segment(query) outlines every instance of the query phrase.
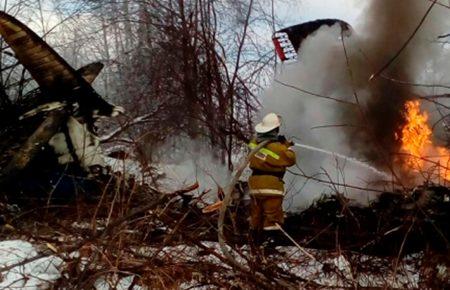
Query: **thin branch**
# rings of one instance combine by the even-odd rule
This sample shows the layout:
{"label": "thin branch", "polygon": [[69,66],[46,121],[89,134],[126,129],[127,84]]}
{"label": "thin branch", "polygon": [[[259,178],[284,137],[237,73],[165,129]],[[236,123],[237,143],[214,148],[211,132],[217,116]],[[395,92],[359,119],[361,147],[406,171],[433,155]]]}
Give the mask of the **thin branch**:
{"label": "thin branch", "polygon": [[283,82],[279,80],[276,79],[273,81],[282,85],[301,92],[304,93],[321,98],[322,98],[334,101],[340,103],[353,106],[358,106],[355,103],[332,97],[318,94],[304,89],[294,85]]}
{"label": "thin branch", "polygon": [[434,0],[419,23],[416,27],[412,34],[410,35],[406,41],[393,57],[383,66],[376,72],[370,76],[369,80],[371,80],[378,77],[382,72],[388,68],[403,51],[414,37],[422,25],[434,6],[437,2],[437,0]]}

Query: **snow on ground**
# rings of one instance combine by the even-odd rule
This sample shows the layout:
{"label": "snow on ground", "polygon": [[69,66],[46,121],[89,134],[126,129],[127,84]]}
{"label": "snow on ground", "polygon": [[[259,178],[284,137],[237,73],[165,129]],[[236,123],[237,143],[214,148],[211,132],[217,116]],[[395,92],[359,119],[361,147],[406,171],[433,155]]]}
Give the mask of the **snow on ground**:
{"label": "snow on ground", "polygon": [[143,289],[142,287],[137,285],[133,285],[133,287],[129,288],[132,284],[135,277],[135,276],[132,275],[124,277],[120,279],[118,279],[117,275],[114,275],[108,278],[102,277],[101,277],[95,281],[94,286],[95,290],[108,290],[112,289],[119,290],[139,290]]}
{"label": "snow on ground", "polygon": [[[408,255],[399,262],[395,275],[390,271],[379,274],[361,273],[354,277],[351,265],[347,259],[341,255],[337,255],[332,258],[328,258],[322,261],[310,261],[297,247],[277,247],[277,250],[282,253],[287,257],[286,261],[279,264],[281,268],[301,278],[308,279],[325,286],[334,287],[349,287],[353,286],[364,287],[385,287],[386,285],[390,288],[417,288],[419,280],[419,271],[408,263],[411,259],[418,258],[417,254]],[[374,264],[382,262],[382,258],[364,255],[359,256],[360,262],[369,261]],[[313,256],[317,255],[322,251],[307,249]],[[331,273],[326,273],[325,268],[334,269]],[[352,283],[349,286],[348,280]]]}
{"label": "snow on ground", "polygon": [[63,260],[55,256],[42,257],[27,263],[25,261],[38,256],[38,253],[33,245],[28,242],[19,240],[0,241],[0,269],[18,264],[18,265],[4,272],[0,272],[0,289],[49,289],[52,283],[61,277],[60,269],[63,265]]}
{"label": "snow on ground", "polygon": [[[382,287],[386,286],[395,288],[418,287],[419,270],[407,262],[412,259],[419,258],[418,254],[408,256],[401,260],[395,275],[392,270],[378,274],[361,274],[355,275],[348,260],[342,254],[320,260],[311,260],[296,247],[286,246],[279,246],[275,248],[278,254],[271,253],[265,258],[269,264],[275,263],[279,269],[301,278],[306,279],[325,286],[334,287]],[[25,261],[38,256],[37,248],[28,242],[20,240],[0,241],[0,269],[6,267],[17,264],[16,266],[0,274],[0,289],[50,289],[53,282],[61,277],[61,272],[64,265],[63,260],[55,256],[42,257],[35,260]],[[159,248],[155,247],[143,247],[132,250],[137,254],[148,257],[157,257],[161,259],[168,259],[172,262],[182,262],[189,263],[201,261],[224,266],[223,262],[217,257],[221,255],[220,245],[215,242],[203,242],[202,246],[211,250],[208,254],[201,254],[203,247],[185,245],[167,246]],[[107,275],[97,279],[94,286],[95,290],[124,289],[129,289],[135,277],[131,274],[120,278],[117,274]],[[382,258],[361,255],[360,262],[369,261],[376,262]],[[180,289],[188,289],[197,283],[193,280],[179,285]],[[322,251],[317,250],[305,249],[314,256],[319,257]],[[249,246],[244,246],[239,250],[245,255],[249,255]],[[138,285],[131,288],[137,290],[144,289]],[[235,257],[245,265],[245,260],[240,257]],[[225,267],[231,271],[231,267]]]}
{"label": "snow on ground", "polygon": [[[387,285],[392,288],[417,288],[419,280],[419,271],[407,262],[414,258],[418,258],[418,254],[410,255],[400,261],[395,276],[391,270],[380,274],[362,273],[355,275],[350,263],[343,255],[339,255],[321,260],[311,260],[296,247],[292,246],[278,246],[276,249],[279,255],[269,254],[266,258],[268,265],[276,263],[279,269],[298,277],[329,287],[384,287]],[[143,247],[133,251],[147,257],[157,257],[163,259],[168,259],[172,262],[176,263],[185,262],[194,262],[199,260],[199,254],[202,249],[196,246],[180,245],[174,246],[166,246],[161,248],[153,247]],[[219,244],[215,242],[202,242],[204,247],[214,250],[208,254],[201,257],[202,261],[223,266],[231,270],[231,268],[224,264],[216,255],[220,256],[221,252]],[[180,284],[179,289],[192,289],[198,283],[194,280]],[[365,255],[361,255],[359,260],[363,261],[381,262],[382,258],[373,257]],[[324,251],[309,249],[305,249],[312,255],[318,257],[324,254]],[[250,255],[248,246],[245,246],[240,249],[244,255]],[[247,265],[246,260],[236,255],[235,258],[245,266]]]}
{"label": "snow on ground", "polygon": [[[54,282],[61,277],[61,273],[64,263],[61,258],[54,256],[48,256],[32,260],[39,255],[35,247],[31,243],[20,240],[0,241],[0,269],[18,264],[16,266],[6,271],[0,272],[0,289],[5,290],[13,290],[21,289],[34,290],[51,289]],[[138,290],[143,288],[136,285],[129,289],[135,276],[127,276],[120,279],[115,274],[108,277],[101,277],[96,280],[94,286],[96,290],[108,290],[112,289],[123,290],[127,289]]]}
{"label": "snow on ground", "polygon": [[[190,262],[195,262],[199,260],[200,255],[199,253],[202,249],[198,247],[181,244],[181,245],[172,246],[156,247],[141,247],[136,249],[132,249],[132,251],[142,256],[151,258],[156,257],[161,259],[165,259],[169,258],[171,262],[175,263]],[[223,265],[221,260],[216,257],[221,255],[219,244],[215,242],[201,242],[205,247],[214,250],[207,255],[201,257],[202,261],[220,265],[232,269],[226,265]]]}

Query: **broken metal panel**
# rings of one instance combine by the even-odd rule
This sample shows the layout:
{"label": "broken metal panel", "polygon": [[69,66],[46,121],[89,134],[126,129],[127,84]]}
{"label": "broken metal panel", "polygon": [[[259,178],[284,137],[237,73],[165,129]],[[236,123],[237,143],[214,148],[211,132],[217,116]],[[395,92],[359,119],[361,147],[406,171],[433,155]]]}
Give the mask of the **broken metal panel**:
{"label": "broken metal panel", "polygon": [[[25,111],[18,117],[19,120],[23,120],[41,113],[61,109],[66,106],[66,102],[56,101],[49,102],[39,105],[35,105],[31,107],[24,106]],[[84,79],[90,83],[94,81],[104,66],[101,62],[97,62],[86,65],[76,71],[81,74]],[[54,78],[54,75],[46,75],[42,77]],[[34,99],[42,99],[40,96]]]}
{"label": "broken metal panel", "polygon": [[20,31],[18,32],[14,34],[13,34],[9,37],[10,41],[14,41],[19,38],[21,38],[27,36],[26,32],[24,31]]}
{"label": "broken metal panel", "polygon": [[[95,79],[103,68],[103,64],[99,63],[90,64],[76,71],[44,41],[22,23],[6,13],[0,11],[0,35],[13,51],[18,62],[28,71],[39,86],[39,92],[24,98],[14,104],[14,110],[10,110],[11,116],[1,123],[1,129],[0,155],[5,158],[0,158],[0,183],[14,180],[15,176],[21,175],[34,181],[36,173],[34,169],[46,171],[42,175],[43,180],[47,179],[46,173],[52,175],[59,165],[52,162],[47,163],[47,159],[58,159],[55,155],[50,152],[49,141],[54,137],[60,136],[62,131],[67,137],[67,147],[71,152],[60,157],[66,158],[76,172],[82,175],[89,171],[92,166],[101,167],[105,165],[98,139],[92,131],[95,115],[114,116],[119,112],[123,112],[123,108],[114,106],[105,101],[90,85]],[[80,168],[85,172],[76,171]],[[91,141],[86,142],[86,136]]]}
{"label": "broken metal panel", "polygon": [[122,108],[118,108],[110,104],[97,94],[90,84],[102,69],[103,65],[98,63],[94,64],[80,72],[76,71],[58,54],[44,41],[25,25],[13,17],[5,13],[0,11],[0,34],[15,53],[18,60],[30,73],[39,85],[41,90],[50,98],[44,101],[64,101],[69,100],[80,104],[80,111],[87,122],[92,122],[93,118],[93,112],[95,111],[104,116],[113,116],[116,111],[122,111]]}
{"label": "broken metal panel", "polygon": [[[27,69],[43,90],[50,91],[55,90],[56,87],[59,91],[63,87],[66,89],[70,89],[79,84],[75,71],[71,66],[37,35],[26,26],[11,16],[5,13],[0,11],[0,34],[15,53],[17,58],[22,65]],[[43,68],[38,65],[44,61],[55,65]],[[47,78],[42,76],[51,74],[61,76],[57,78]]]}
{"label": "broken metal panel", "polygon": [[79,70],[78,68],[78,73],[80,73],[85,80],[89,83],[92,83],[96,78],[103,68],[104,66],[103,64],[99,62],[95,62],[82,67]]}
{"label": "broken metal panel", "polygon": [[[106,165],[98,137],[91,133],[85,124],[82,124],[72,117],[69,117],[66,124],[67,128],[67,134],[61,133],[55,134],[49,141],[49,145],[52,146],[55,152],[58,156],[58,162],[63,165],[71,162],[78,161],[83,168],[88,172],[91,166],[96,166],[105,167]],[[70,147],[72,147],[73,152],[71,152]],[[67,146],[70,142],[71,146]],[[66,139],[70,137],[70,140]]]}
{"label": "broken metal panel", "polygon": [[324,26],[331,26],[339,24],[342,32],[347,32],[351,31],[351,26],[346,22],[341,20],[335,19],[321,19],[312,21],[288,27],[275,32],[272,38],[277,54],[282,61],[293,61],[297,60],[298,56],[298,52],[300,48],[303,41],[308,37],[313,34],[319,29]]}

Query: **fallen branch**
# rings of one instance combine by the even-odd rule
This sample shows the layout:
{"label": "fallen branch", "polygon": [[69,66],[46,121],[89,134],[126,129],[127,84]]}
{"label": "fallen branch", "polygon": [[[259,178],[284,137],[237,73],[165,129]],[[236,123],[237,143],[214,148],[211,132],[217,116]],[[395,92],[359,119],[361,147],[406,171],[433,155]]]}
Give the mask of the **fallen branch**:
{"label": "fallen branch", "polygon": [[369,81],[375,78],[376,78],[394,62],[408,45],[414,37],[422,25],[434,6],[437,2],[437,0],[432,0],[432,4],[429,7],[417,26],[416,27],[412,33],[401,47],[391,59],[376,72],[371,75],[369,79]]}
{"label": "fallen branch", "polygon": [[254,148],[240,165],[237,170],[232,180],[229,185],[226,189],[224,194],[225,194],[223,201],[221,205],[220,210],[218,221],[218,240],[223,254],[237,267],[243,270],[247,270],[243,266],[238,263],[231,254],[226,247],[223,230],[225,214],[228,206],[229,206],[231,199],[233,190],[235,186],[247,165],[252,157],[262,148],[270,141],[264,141]]}
{"label": "fallen branch", "polygon": [[309,253],[294,240],[278,223],[276,223],[276,227],[296,246],[299,250],[307,256],[314,261],[317,261],[317,259]]}
{"label": "fallen branch", "polygon": [[122,217],[115,220],[105,228],[101,235],[101,237],[103,237],[107,235],[111,230],[120,225],[126,221],[137,215],[143,214],[149,210],[153,209],[155,206],[159,204],[167,198],[169,197],[173,197],[175,195],[181,195],[185,193],[187,193],[196,189],[200,186],[196,183],[184,189],[176,191],[170,194],[162,194],[161,197],[149,204],[138,208],[133,209],[126,215]]}
{"label": "fallen branch", "polygon": [[130,127],[135,125],[144,123],[150,121],[150,117],[155,113],[150,113],[135,118],[127,122],[123,125],[115,129],[109,133],[105,135],[100,137],[100,142],[104,143],[109,141],[113,138],[117,136],[125,130]]}

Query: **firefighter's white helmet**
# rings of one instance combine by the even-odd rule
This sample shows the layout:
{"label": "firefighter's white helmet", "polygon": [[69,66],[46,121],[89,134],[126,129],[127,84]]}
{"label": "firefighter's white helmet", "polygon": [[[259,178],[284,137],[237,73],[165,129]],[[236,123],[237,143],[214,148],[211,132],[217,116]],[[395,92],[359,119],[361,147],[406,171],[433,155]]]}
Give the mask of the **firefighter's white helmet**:
{"label": "firefighter's white helmet", "polygon": [[262,121],[255,126],[255,129],[256,133],[266,133],[271,131],[281,126],[281,117],[274,113],[268,113],[262,120]]}

